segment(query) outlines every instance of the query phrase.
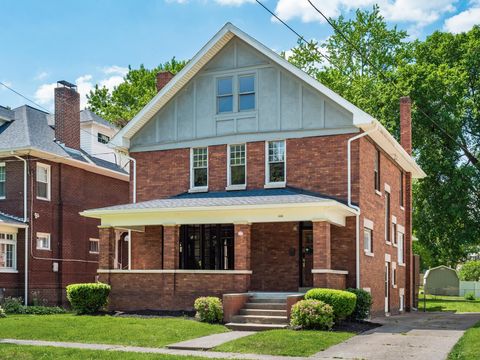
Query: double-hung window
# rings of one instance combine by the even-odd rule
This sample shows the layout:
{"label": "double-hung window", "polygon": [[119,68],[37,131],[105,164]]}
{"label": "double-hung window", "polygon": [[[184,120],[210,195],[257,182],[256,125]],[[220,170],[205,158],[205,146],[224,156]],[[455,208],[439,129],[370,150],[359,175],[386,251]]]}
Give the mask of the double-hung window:
{"label": "double-hung window", "polygon": [[229,145],[228,162],[229,160],[228,173],[228,186],[232,188],[244,188],[246,185],[246,145],[244,144]]}
{"label": "double-hung window", "polygon": [[37,199],[50,200],[50,185],[51,177],[50,166],[45,164],[37,163],[36,170],[36,181]]}
{"label": "double-hung window", "polygon": [[245,75],[226,76],[218,77],[216,80],[216,114],[222,114],[236,112],[252,111],[255,110],[256,102],[256,98],[255,89],[256,87],[254,74],[243,74]]}
{"label": "double-hung window", "polygon": [[398,245],[398,263],[402,265],[403,265],[405,260],[404,257],[404,235],[402,232],[398,232],[398,241],[397,239]]}
{"label": "double-hung window", "polygon": [[6,196],[6,168],[5,163],[0,163],[0,199],[4,199]]}
{"label": "double-hung window", "polygon": [[17,258],[16,247],[16,234],[10,233],[0,233],[0,270],[12,271],[16,271],[16,262]]}
{"label": "double-hung window", "polygon": [[99,239],[90,238],[89,241],[89,253],[92,254],[98,254],[99,252]]}
{"label": "double-hung window", "polygon": [[375,151],[374,176],[374,187],[376,191],[380,191],[380,152],[377,148]]}
{"label": "double-hung window", "polygon": [[364,230],[364,249],[365,253],[370,254],[374,253],[373,252],[373,230],[365,227]]}
{"label": "double-hung window", "polygon": [[286,145],[284,139],[279,141],[271,141],[267,142],[266,149],[267,150],[266,157],[266,182],[267,188],[269,185],[278,186],[285,186],[286,180]]}
{"label": "double-hung window", "polygon": [[399,202],[401,207],[405,206],[404,205],[404,174],[402,170],[400,173],[400,178],[399,195]]}
{"label": "double-hung window", "polygon": [[191,153],[191,189],[208,189],[208,147],[201,147],[199,148],[192,148]]}
{"label": "double-hung window", "polygon": [[386,191],[385,192],[385,238],[386,242],[390,243],[391,241],[391,227],[390,222],[391,214],[391,210],[390,193]]}
{"label": "double-hung window", "polygon": [[250,111],[255,109],[255,79],[254,75],[245,75],[239,77],[238,105],[239,111]]}
{"label": "double-hung window", "polygon": [[51,248],[51,238],[49,233],[37,233],[36,240],[36,248],[39,250],[50,250]]}
{"label": "double-hung window", "polygon": [[217,80],[217,114],[233,112],[233,77],[229,77],[219,78]]}

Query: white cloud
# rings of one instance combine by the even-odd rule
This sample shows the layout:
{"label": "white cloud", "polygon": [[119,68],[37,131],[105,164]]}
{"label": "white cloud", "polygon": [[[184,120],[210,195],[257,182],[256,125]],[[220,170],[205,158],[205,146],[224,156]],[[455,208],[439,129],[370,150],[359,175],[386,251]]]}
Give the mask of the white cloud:
{"label": "white cloud", "polygon": [[[5,81],[2,81],[3,84],[9,87],[12,87],[12,82],[4,80]],[[9,90],[4,86],[0,85],[0,90]]]}
{"label": "white cloud", "polygon": [[455,7],[451,4],[457,2],[450,0],[420,1],[418,0],[396,0],[392,2],[390,1],[380,2],[380,7],[382,14],[387,20],[401,22],[414,22],[416,27],[423,27],[436,21],[445,14],[455,11]]}
{"label": "white cloud", "polygon": [[35,101],[41,105],[47,106],[50,110],[52,108],[54,96],[54,90],[56,86],[56,82],[52,83],[44,84],[40,86],[39,86],[34,95],[34,97]]}
{"label": "white cloud", "polygon": [[49,74],[45,71],[43,71],[39,73],[34,77],[34,80],[42,80],[46,78]]}
{"label": "white cloud", "polygon": [[109,90],[113,90],[115,86],[117,86],[123,82],[123,76],[115,75],[117,76],[112,76],[108,78],[104,79],[99,82],[99,86],[108,88]]}
{"label": "white cloud", "polygon": [[469,30],[476,24],[480,24],[480,1],[476,3],[478,7],[473,7],[458,14],[451,17],[445,21],[444,28],[448,31],[453,33],[457,33],[464,32]]}
{"label": "white cloud", "polygon": [[[240,6],[246,3],[253,3],[256,1],[254,0],[215,0],[215,2],[223,6]],[[179,0],[181,1],[183,0]]]}
{"label": "white cloud", "polygon": [[114,65],[111,66],[103,68],[103,72],[108,75],[113,74],[122,75],[120,76],[125,76],[128,72],[129,71],[128,67],[125,67]]}

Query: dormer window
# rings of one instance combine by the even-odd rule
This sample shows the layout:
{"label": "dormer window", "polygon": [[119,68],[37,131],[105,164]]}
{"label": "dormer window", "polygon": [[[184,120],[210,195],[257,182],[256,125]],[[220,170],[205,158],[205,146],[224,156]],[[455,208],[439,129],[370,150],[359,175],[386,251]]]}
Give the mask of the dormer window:
{"label": "dormer window", "polygon": [[219,114],[224,113],[228,113],[233,111],[233,77],[226,77],[217,79],[217,113]]}
{"label": "dormer window", "polygon": [[99,143],[106,144],[110,141],[110,137],[106,135],[99,132],[97,135],[97,140]]}

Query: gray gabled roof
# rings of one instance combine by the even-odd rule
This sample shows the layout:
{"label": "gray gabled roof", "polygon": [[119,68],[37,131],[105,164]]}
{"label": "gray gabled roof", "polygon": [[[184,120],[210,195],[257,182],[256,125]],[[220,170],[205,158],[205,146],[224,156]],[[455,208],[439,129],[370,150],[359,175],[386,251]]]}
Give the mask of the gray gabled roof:
{"label": "gray gabled roof", "polygon": [[21,227],[25,226],[25,224],[21,218],[11,215],[1,212],[0,213],[0,225],[4,224],[8,225],[12,225],[17,227]]}
{"label": "gray gabled roof", "polygon": [[105,126],[113,129],[117,129],[116,128],[113,124],[106,120],[101,117],[95,113],[88,109],[85,109],[80,112],[80,121],[81,123],[90,122],[94,122]]}

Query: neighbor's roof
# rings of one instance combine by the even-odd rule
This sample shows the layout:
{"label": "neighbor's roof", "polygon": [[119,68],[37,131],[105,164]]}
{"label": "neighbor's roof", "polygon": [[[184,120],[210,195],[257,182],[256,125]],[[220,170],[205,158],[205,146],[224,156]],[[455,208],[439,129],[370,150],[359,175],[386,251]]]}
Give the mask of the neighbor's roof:
{"label": "neighbor's roof", "polygon": [[113,124],[106,120],[101,117],[95,113],[88,109],[83,109],[85,110],[80,111],[80,122],[83,123],[90,122],[94,122],[113,129],[117,129],[116,128]]}
{"label": "neighbor's roof", "polygon": [[412,173],[414,178],[421,178],[426,176],[422,169],[417,165],[415,161],[386,129],[374,118],[310,76],[267,47],[228,22],[186,65],[166,86],[159,91],[156,95],[127,125],[114,136],[110,143],[114,146],[127,150],[132,136],[144,126],[156,113],[172,99],[174,95],[178,92],[235,36],[241,39],[275,63],[291,73],[333,101],[353,114],[353,124],[365,131],[374,130],[368,135],[382,148],[405,170]]}
{"label": "neighbor's roof", "polygon": [[21,218],[16,217],[12,215],[7,214],[2,212],[0,212],[0,225],[7,225],[15,227],[25,227],[26,225]]}

